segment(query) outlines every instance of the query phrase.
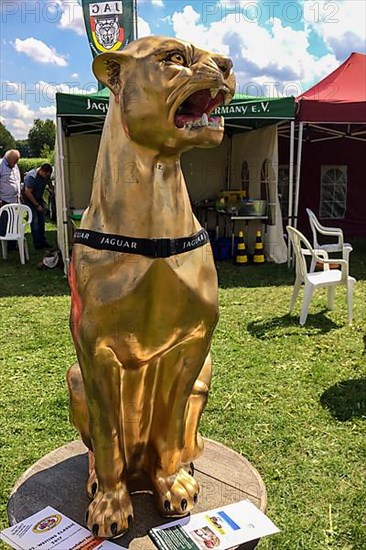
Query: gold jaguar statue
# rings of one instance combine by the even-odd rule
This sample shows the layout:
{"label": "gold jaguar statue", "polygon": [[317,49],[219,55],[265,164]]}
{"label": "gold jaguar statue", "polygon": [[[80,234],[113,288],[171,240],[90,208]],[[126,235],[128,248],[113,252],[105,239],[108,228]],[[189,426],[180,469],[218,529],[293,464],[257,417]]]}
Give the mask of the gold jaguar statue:
{"label": "gold jaguar statue", "polygon": [[222,117],[211,116],[216,107],[231,100],[235,90],[235,79],[230,58],[199,49],[181,40],[162,37],[145,37],[130,43],[122,52],[101,54],[93,62],[94,73],[112,92],[99,150],[90,205],[84,214],[74,244],[69,275],[72,296],[71,329],[79,363],[69,369],[67,377],[70,395],[70,415],[89,451],[89,479],[86,487],[92,499],[86,515],[87,526],[99,537],[116,537],[124,533],[134,521],[130,493],[136,490],[153,491],[159,511],[165,516],[186,515],[198,500],[199,487],[191,468],[192,461],[202,452],[203,442],[197,431],[200,418],[207,400],[211,376],[210,342],[218,318],[217,279],[211,249],[204,231],[193,214],[180,164],[180,153],[194,147],[213,147],[221,143],[224,131]]}

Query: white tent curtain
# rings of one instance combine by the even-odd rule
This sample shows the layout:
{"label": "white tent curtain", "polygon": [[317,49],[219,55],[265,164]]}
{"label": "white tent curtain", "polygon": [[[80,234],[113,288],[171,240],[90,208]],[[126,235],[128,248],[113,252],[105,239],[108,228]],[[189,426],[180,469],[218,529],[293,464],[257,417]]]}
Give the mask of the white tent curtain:
{"label": "white tent curtain", "polygon": [[215,198],[219,192],[225,188],[228,157],[228,146],[229,138],[225,136],[220,146],[206,149],[198,148],[193,149],[183,154],[181,158],[181,164],[190,197],[193,202]]}
{"label": "white tent curtain", "polygon": [[233,136],[233,143],[230,176],[230,189],[240,188],[242,165],[246,160],[249,170],[249,199],[261,199],[261,178],[263,166],[265,176],[268,182],[269,192],[269,206],[272,210],[274,225],[266,225],[258,221],[251,221],[245,229],[249,243],[249,249],[254,247],[256,230],[261,230],[263,237],[267,260],[277,263],[285,263],[287,259],[287,248],[283,233],[282,217],[278,195],[278,139],[277,126],[273,125],[261,129]]}
{"label": "white tent curtain", "polygon": [[56,186],[57,232],[58,246],[62,253],[66,273],[68,269],[69,259],[69,245],[72,234],[72,228],[69,216],[74,211],[82,211],[87,207],[90,197],[94,175],[94,171],[99,147],[100,135],[74,135],[67,138],[62,129],[62,119],[58,117],[55,153]]}

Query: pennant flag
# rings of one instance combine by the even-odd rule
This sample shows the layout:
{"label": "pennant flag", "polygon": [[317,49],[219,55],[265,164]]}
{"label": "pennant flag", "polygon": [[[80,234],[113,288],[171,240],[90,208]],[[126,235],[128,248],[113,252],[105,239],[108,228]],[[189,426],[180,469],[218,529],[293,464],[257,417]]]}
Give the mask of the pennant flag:
{"label": "pennant flag", "polygon": [[93,0],[82,0],[84,19],[89,42],[93,57],[104,52],[115,52],[124,48],[130,42],[135,39],[135,4],[134,0],[117,0],[100,2]]}

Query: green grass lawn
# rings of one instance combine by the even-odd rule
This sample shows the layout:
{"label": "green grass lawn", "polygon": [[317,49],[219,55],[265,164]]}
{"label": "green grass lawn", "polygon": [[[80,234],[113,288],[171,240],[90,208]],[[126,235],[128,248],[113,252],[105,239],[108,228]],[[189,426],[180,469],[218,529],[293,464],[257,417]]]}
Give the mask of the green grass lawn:
{"label": "green grass lawn", "polygon": [[[354,325],[347,325],[346,297],[345,288],[337,288],[334,311],[325,311],[326,297],[324,290],[315,294],[305,328],[298,325],[299,301],[294,316],[287,315],[294,271],[278,265],[252,266],[237,268],[228,263],[219,263],[221,317],[213,341],[214,375],[212,389],[201,427],[204,435],[230,446],[248,458],[261,474],[268,490],[268,514],[281,530],[281,534],[260,541],[261,549],[334,549],[353,550],[366,548],[365,512],[366,506],[365,462],[366,438],[366,242],[357,241],[351,256],[351,274],[358,279],[354,299]],[[68,328],[69,294],[66,280],[60,269],[41,271],[35,267],[43,254],[34,252],[26,266],[21,266],[17,254],[12,251],[7,261],[0,260],[0,528],[7,526],[6,503],[12,486],[25,469],[51,450],[78,437],[68,422],[67,392],[64,380],[67,367],[74,361],[75,355]],[[55,241],[55,232],[50,228],[46,240]]]}

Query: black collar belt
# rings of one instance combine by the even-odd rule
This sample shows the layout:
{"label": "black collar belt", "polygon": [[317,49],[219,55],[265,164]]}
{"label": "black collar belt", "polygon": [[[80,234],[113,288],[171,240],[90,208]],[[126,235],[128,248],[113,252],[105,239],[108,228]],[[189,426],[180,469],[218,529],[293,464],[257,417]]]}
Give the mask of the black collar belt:
{"label": "black collar belt", "polygon": [[195,234],[189,237],[171,239],[167,238],[157,239],[136,238],[92,231],[84,229],[74,231],[73,244],[82,244],[89,247],[100,250],[106,250],[139,255],[155,258],[165,258],[190,251],[202,246],[209,242],[209,236],[206,230],[202,229]]}

